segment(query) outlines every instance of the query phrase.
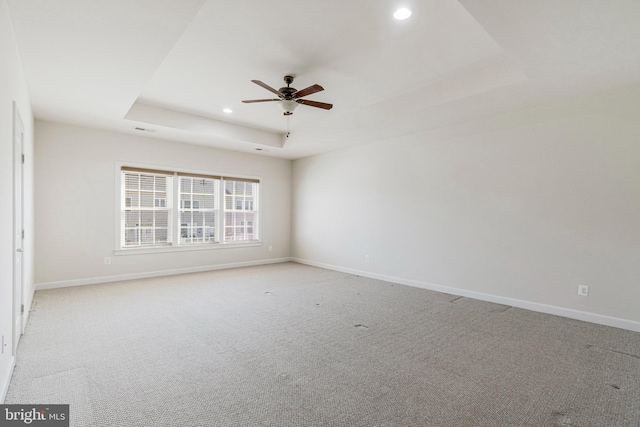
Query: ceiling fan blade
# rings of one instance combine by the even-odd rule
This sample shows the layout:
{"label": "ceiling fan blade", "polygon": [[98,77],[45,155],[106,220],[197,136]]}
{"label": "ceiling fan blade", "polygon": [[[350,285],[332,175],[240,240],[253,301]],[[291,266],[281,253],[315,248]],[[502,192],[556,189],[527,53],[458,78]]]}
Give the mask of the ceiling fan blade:
{"label": "ceiling fan blade", "polygon": [[324,89],[323,87],[317,84],[298,91],[291,95],[295,98],[301,98],[308,95],[321,91],[325,90]]}
{"label": "ceiling fan blade", "polygon": [[262,87],[279,96],[283,96],[282,93],[266,84],[261,81],[257,80],[250,80],[254,83]]}
{"label": "ceiling fan blade", "polygon": [[279,99],[264,99],[248,100],[244,100],[241,102],[246,103],[251,103],[264,102],[277,101],[281,101],[281,99],[277,98]]}
{"label": "ceiling fan blade", "polygon": [[308,100],[300,99],[298,99],[295,101],[301,104],[310,106],[320,108],[327,110],[329,110],[334,106],[331,104]]}

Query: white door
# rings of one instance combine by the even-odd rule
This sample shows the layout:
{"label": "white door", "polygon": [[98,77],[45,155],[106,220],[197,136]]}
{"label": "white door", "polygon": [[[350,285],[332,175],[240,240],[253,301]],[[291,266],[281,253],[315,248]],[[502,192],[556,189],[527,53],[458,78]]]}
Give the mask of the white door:
{"label": "white door", "polygon": [[15,101],[13,104],[13,116],[14,120],[13,127],[14,163],[14,254],[15,257],[13,272],[14,281],[13,288],[13,337],[12,352],[14,356],[16,355],[17,347],[22,330],[23,294],[23,241],[24,237],[23,226],[23,164],[24,160],[23,153],[23,137],[24,133],[23,126]]}

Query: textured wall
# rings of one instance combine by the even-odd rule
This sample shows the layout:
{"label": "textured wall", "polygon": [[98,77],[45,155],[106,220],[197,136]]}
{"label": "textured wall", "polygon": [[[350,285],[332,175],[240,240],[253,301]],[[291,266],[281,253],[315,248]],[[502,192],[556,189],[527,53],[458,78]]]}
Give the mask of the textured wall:
{"label": "textured wall", "polygon": [[[36,225],[37,238],[36,253],[36,284],[99,279],[126,275],[150,273],[238,263],[248,263],[290,257],[291,161],[123,134],[47,122],[36,121],[36,165],[35,169]],[[261,178],[262,238],[264,246],[256,247],[216,249],[154,254],[114,255],[116,227],[116,173],[116,162],[121,162],[216,173],[256,176]],[[104,265],[104,257],[112,257],[111,265]]]}
{"label": "textured wall", "polygon": [[[387,141],[294,161],[292,256],[304,261],[401,279],[635,321],[640,321],[640,172],[640,124],[637,102],[640,88],[632,87],[418,134],[401,136]],[[577,284],[589,285],[589,297],[577,297]]]}

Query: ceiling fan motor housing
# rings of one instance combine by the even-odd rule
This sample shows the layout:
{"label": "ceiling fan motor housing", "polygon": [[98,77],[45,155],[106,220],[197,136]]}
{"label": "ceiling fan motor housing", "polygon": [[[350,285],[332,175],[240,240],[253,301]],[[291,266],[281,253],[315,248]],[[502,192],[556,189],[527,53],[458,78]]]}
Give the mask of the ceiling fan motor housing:
{"label": "ceiling fan motor housing", "polygon": [[286,87],[283,87],[278,90],[284,95],[284,99],[289,100],[293,98],[292,96],[296,91],[297,93],[297,89],[294,88],[289,86],[292,82],[293,84],[294,77],[290,75],[286,75],[288,76],[284,76],[284,80],[287,85]]}
{"label": "ceiling fan motor housing", "polygon": [[288,100],[289,100],[293,98],[293,94],[298,90],[292,87],[283,87],[278,90],[284,95],[284,98]]}

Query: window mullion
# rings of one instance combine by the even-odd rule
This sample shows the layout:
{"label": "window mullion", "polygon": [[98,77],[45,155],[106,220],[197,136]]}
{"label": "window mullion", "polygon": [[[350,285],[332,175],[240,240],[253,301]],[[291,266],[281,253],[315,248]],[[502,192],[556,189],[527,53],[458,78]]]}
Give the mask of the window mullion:
{"label": "window mullion", "polygon": [[171,215],[171,229],[172,227],[171,244],[173,246],[179,246],[180,226],[180,186],[179,178],[177,172],[174,172],[173,177],[173,183],[172,202],[170,217]]}
{"label": "window mullion", "polygon": [[224,178],[218,179],[218,191],[217,196],[218,210],[218,214],[216,218],[216,238],[218,243],[224,243],[224,218],[226,214],[225,199],[225,189]]}
{"label": "window mullion", "polygon": [[142,210],[141,206],[142,192],[142,187],[141,178],[139,178],[138,181],[137,195],[138,201],[137,209],[138,215],[136,226],[136,243],[139,247],[142,243]]}
{"label": "window mullion", "polygon": [[195,180],[191,178],[190,184],[191,182],[189,198],[190,202],[189,206],[190,216],[189,239],[190,239],[189,243],[194,244],[194,235],[197,239],[197,232],[198,228],[195,224],[194,220],[196,216],[196,212],[194,208],[194,202]]}
{"label": "window mullion", "polygon": [[157,187],[158,183],[157,182],[158,178],[154,177],[152,196],[153,201],[152,202],[152,242],[154,245],[157,244],[157,209],[155,205],[155,201],[157,197]]}

